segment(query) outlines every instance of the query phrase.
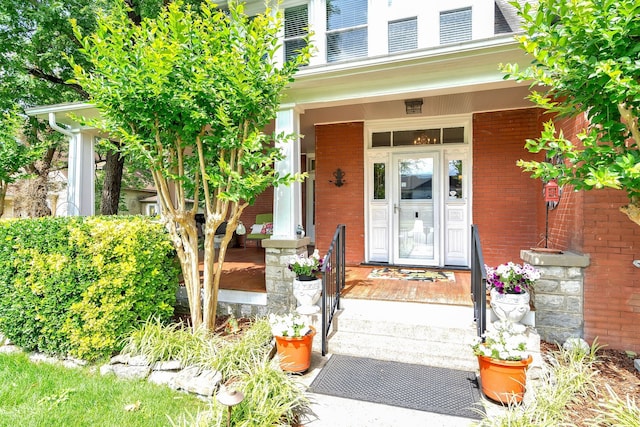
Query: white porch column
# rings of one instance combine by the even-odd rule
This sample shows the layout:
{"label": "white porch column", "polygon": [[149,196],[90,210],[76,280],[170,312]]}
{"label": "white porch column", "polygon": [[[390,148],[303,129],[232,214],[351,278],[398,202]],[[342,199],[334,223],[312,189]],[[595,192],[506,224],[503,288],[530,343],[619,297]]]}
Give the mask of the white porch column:
{"label": "white porch column", "polygon": [[[274,188],[274,205],[273,234],[270,239],[279,240],[289,240],[296,239],[296,226],[302,224],[301,193],[301,182],[295,182],[287,186],[282,185]],[[299,113],[293,105],[282,105],[276,117],[276,133],[296,134],[295,138],[291,141],[277,143],[285,157],[274,166],[280,175],[300,173],[300,160]]]}
{"label": "white porch column", "polygon": [[95,198],[94,175],[95,162],[94,143],[93,137],[85,132],[79,131],[74,131],[70,137],[68,164],[67,207],[67,215],[72,216],[87,216],[94,215],[95,208],[94,205]]}

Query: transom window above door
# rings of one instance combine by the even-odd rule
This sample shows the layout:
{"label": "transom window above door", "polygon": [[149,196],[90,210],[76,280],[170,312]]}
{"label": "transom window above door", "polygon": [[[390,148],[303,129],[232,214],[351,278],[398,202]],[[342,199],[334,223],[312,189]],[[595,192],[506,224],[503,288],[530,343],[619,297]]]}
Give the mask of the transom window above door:
{"label": "transom window above door", "polygon": [[375,148],[380,147],[395,147],[406,146],[425,145],[458,144],[466,142],[465,137],[465,127],[448,127],[446,128],[439,128],[378,132],[373,132],[371,139],[371,147]]}

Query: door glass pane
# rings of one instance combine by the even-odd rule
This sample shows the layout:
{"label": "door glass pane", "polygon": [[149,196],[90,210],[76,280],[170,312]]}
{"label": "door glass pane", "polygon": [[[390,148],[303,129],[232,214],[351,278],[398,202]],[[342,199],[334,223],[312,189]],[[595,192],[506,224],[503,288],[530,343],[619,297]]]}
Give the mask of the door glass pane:
{"label": "door glass pane", "polygon": [[384,200],[386,197],[385,167],[385,163],[375,163],[373,168],[374,174],[374,200]]}
{"label": "door glass pane", "polygon": [[376,132],[372,133],[372,147],[389,147],[391,144],[391,132]]}
{"label": "door glass pane", "polygon": [[427,130],[393,131],[393,146],[422,145],[439,144],[441,139],[440,136],[440,129],[427,129]]}
{"label": "door glass pane", "polygon": [[398,167],[400,190],[398,232],[398,244],[399,258],[406,260],[414,259],[419,260],[429,260],[434,258],[434,228],[433,177],[434,163],[433,158],[425,157],[426,158],[404,159],[399,160]]}
{"label": "door glass pane", "polygon": [[449,198],[461,199],[463,195],[462,174],[463,168],[462,160],[450,160],[448,166],[448,178],[449,185],[448,192]]}

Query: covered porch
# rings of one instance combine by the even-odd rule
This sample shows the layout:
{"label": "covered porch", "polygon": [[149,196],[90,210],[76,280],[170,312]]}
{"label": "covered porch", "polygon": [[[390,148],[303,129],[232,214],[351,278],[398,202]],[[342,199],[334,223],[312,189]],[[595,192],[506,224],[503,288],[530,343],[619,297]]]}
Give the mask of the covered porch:
{"label": "covered porch", "polygon": [[[404,302],[445,304],[449,305],[472,306],[470,295],[470,272],[466,270],[433,269],[428,271],[444,271],[453,276],[454,280],[429,281],[425,280],[408,280],[385,278],[369,278],[371,272],[375,269],[381,269],[386,266],[374,265],[346,266],[346,274],[345,287],[341,295],[346,298]],[[266,293],[265,274],[265,250],[257,247],[229,248],[224,262],[220,288],[224,291],[231,291],[261,293]]]}

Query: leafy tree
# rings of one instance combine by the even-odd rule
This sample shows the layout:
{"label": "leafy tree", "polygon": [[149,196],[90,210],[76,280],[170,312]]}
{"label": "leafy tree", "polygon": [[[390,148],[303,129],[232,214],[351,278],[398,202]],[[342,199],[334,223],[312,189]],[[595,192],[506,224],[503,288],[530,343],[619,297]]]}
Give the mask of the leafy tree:
{"label": "leafy tree", "polygon": [[5,200],[8,185],[12,183],[16,180],[26,164],[30,161],[29,152],[27,146],[17,139],[18,131],[22,123],[18,115],[7,111],[0,121],[0,217],[4,214]]}
{"label": "leafy tree", "polygon": [[[193,328],[214,329],[220,277],[227,247],[243,210],[269,186],[289,183],[298,177],[278,175],[273,163],[283,157],[273,140],[285,141],[286,135],[265,136],[261,131],[276,115],[283,90],[291,81],[299,65],[309,60],[309,48],[305,48],[295,60],[281,64],[276,63],[282,12],[269,10],[250,18],[243,13],[243,6],[230,1],[228,11],[217,10],[211,2],[202,3],[199,13],[179,2],[171,3],[155,20],[145,19],[137,27],[128,20],[125,5],[118,0],[110,14],[100,16],[96,33],[84,37],[76,26],[77,35],[83,46],[81,51],[92,64],[89,70],[72,59],[77,82],[85,89],[101,113],[101,119],[95,124],[121,142],[121,152],[133,159],[143,161],[151,172],[158,192],[161,214],[178,253],[189,301]],[[198,269],[198,237],[194,218],[200,205],[204,210],[204,271],[201,285]],[[216,260],[214,246],[214,231],[225,219],[228,223]],[[204,302],[199,298],[203,289]]]}
{"label": "leafy tree", "polygon": [[570,117],[585,113],[590,125],[578,135],[580,144],[575,144],[556,131],[553,121],[547,122],[539,139],[527,141],[526,148],[535,153],[545,150],[549,159],[559,155],[565,161],[555,165],[549,162],[522,161],[518,163],[535,178],[557,179],[560,184],[571,184],[577,189],[589,190],[607,187],[626,191],[631,203],[621,209],[640,225],[640,134],[638,127],[640,99],[640,3],[636,0],[540,0],[536,7],[528,3],[516,5],[523,20],[524,33],[517,38],[523,50],[534,58],[532,65],[522,70],[515,64],[504,66],[504,71],[522,81],[532,81],[535,88],[529,98],[538,105],[559,117]]}
{"label": "leafy tree", "polygon": [[[22,107],[37,105],[44,105],[87,100],[89,95],[79,84],[69,82],[74,73],[63,55],[72,55],[85,67],[91,66],[77,52],[80,45],[74,35],[69,18],[75,18],[76,25],[88,33],[94,30],[96,16],[99,11],[110,9],[112,2],[108,0],[41,0],[35,1],[13,0],[0,0],[0,100],[0,112],[9,111],[16,103]],[[116,214],[117,210],[123,170],[123,160],[119,152],[107,146],[98,145],[98,150],[102,151],[106,160],[101,205],[101,214]],[[28,196],[40,205],[40,211],[46,210],[47,179],[49,171],[56,167],[55,160],[65,148],[65,142],[59,138],[57,145],[48,145],[41,158],[31,163],[32,181],[30,186],[35,192]],[[126,0],[129,7],[128,18],[138,25],[144,17],[155,17],[167,0]],[[47,135],[46,124],[27,120],[21,133],[36,136]],[[32,140],[34,146],[49,143]],[[198,5],[201,0],[190,0],[192,4]]]}

